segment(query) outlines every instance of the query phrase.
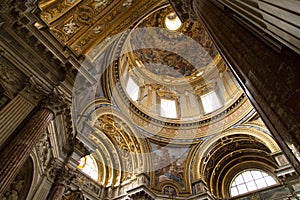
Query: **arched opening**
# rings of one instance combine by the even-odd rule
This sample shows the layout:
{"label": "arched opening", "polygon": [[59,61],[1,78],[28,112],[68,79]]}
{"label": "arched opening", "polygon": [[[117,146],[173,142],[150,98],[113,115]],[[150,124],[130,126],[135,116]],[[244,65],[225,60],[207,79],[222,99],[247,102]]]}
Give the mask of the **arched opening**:
{"label": "arched opening", "polygon": [[98,169],[97,164],[95,160],[92,155],[88,155],[84,157],[82,157],[79,161],[79,165],[76,167],[79,169],[84,173],[89,176],[96,181],[98,180]]}
{"label": "arched opening", "polygon": [[249,129],[242,129],[237,127],[237,128],[224,133],[220,136],[214,136],[209,140],[199,145],[199,155],[196,154],[195,161],[199,174],[193,174],[193,180],[197,180],[202,179],[207,186],[208,189],[215,198],[228,198],[254,191],[260,189],[264,186],[268,187],[278,183],[278,182],[273,174],[278,167],[275,160],[271,154],[280,150],[270,135],[262,132]]}
{"label": "arched opening", "polygon": [[247,169],[237,174],[233,179],[230,185],[230,196],[232,197],[236,196],[250,192],[271,186],[277,184],[276,180],[273,176],[266,172],[262,170],[256,169]]}

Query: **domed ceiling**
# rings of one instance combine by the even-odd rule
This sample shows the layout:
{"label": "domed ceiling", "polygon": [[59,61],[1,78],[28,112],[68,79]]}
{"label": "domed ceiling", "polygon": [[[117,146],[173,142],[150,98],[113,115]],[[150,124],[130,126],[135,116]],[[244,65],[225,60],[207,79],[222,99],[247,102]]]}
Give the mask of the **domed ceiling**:
{"label": "domed ceiling", "polygon": [[205,30],[202,24],[187,21],[183,22],[176,31],[168,29],[166,22],[168,18],[175,19],[174,12],[170,6],[163,6],[148,14],[134,26],[132,30],[124,35],[118,44],[118,49],[116,53],[119,57],[114,63],[110,75],[110,86],[108,90],[112,91],[112,97],[120,109],[126,112],[131,119],[143,133],[152,138],[159,141],[166,140],[175,142],[196,140],[224,130],[237,123],[251,111],[252,107],[217,51]]}
{"label": "domed ceiling", "polygon": [[[222,131],[238,123],[254,109],[243,93],[213,44],[205,30],[203,25],[189,21],[180,21],[171,7],[167,2],[155,0],[151,1],[134,1],[129,4],[121,1],[90,1],[65,1],[60,4],[41,1],[39,5],[41,10],[41,18],[45,21],[54,37],[89,64],[80,66],[81,74],[76,77],[74,89],[74,117],[77,123],[84,120],[80,116],[89,116],[89,114],[82,114],[87,107],[102,98],[106,98],[105,103],[109,102],[128,117],[141,133],[155,140],[180,143],[189,143]],[[60,14],[55,12],[60,9]],[[89,82],[86,86],[83,82]]]}
{"label": "domed ceiling", "polygon": [[[78,83],[80,89],[75,87],[79,99],[75,99],[77,108],[79,113],[91,102],[100,97],[106,98],[129,117],[141,131],[156,139],[171,139],[176,136],[179,140],[188,140],[192,138],[201,138],[221,131],[237,123],[253,109],[230,72],[201,24],[188,21],[181,22],[167,1],[155,0],[85,0],[45,1],[39,1],[40,17],[46,24],[36,24],[37,29],[48,26],[50,33],[66,48],[71,50],[77,58],[89,60],[91,65],[87,66],[77,66],[89,83],[93,83],[95,87],[84,88],[82,82]],[[109,64],[111,68],[107,69],[107,74],[101,74],[101,70],[95,68],[100,65],[95,60],[106,50],[105,57],[100,56],[100,60],[106,60],[100,66]],[[121,34],[117,41],[110,40],[113,36]],[[92,91],[96,94],[82,94],[79,90],[88,92]],[[115,60],[114,54],[119,54],[120,56]],[[100,48],[94,48],[100,44]],[[132,94],[132,90],[137,91]],[[96,74],[93,78],[94,71]]]}
{"label": "domed ceiling", "polygon": [[[73,109],[72,117],[77,136],[83,144],[92,150],[100,172],[97,181],[105,187],[111,187],[117,191],[129,191],[127,187],[131,187],[136,174],[145,174],[149,177],[147,185],[156,193],[164,194],[170,185],[182,199],[194,194],[191,186],[202,179],[208,182],[218,183],[215,172],[219,170],[221,175],[230,170],[225,167],[232,157],[238,162],[249,159],[247,148],[259,147],[259,154],[253,153],[249,156],[258,155],[266,157],[264,152],[270,153],[260,141],[268,137],[259,135],[264,134],[262,125],[254,123],[239,125],[253,117],[255,111],[219,54],[202,25],[188,21],[181,22],[167,2],[156,0],[82,0],[48,1],[42,0],[39,5],[41,10],[41,18],[45,21],[54,37],[62,44],[88,63],[83,62],[74,84]],[[115,40],[111,39],[113,35],[118,35]],[[99,44],[101,48],[93,48]],[[244,136],[248,129],[252,129]],[[254,135],[258,135],[256,140]]]}
{"label": "domed ceiling", "polygon": [[[180,25],[177,30],[169,30],[167,22],[171,21],[170,18],[176,19],[180,22],[178,17],[170,6],[167,6],[153,13],[145,19],[140,22],[136,28],[158,27],[156,29],[148,30],[151,33],[145,34],[133,34],[131,37],[131,44],[133,48],[138,47],[138,49],[133,52],[136,56],[144,65],[149,71],[161,76],[165,75],[177,78],[184,76],[189,76],[196,72],[196,70],[201,68],[209,64],[217,54],[217,51],[203,26],[198,23],[193,23],[187,21]],[[183,46],[187,37],[195,42],[187,42],[188,46]],[[154,48],[145,48],[141,49],[140,47],[152,47],[150,46],[158,47],[163,46],[163,49]],[[175,52],[184,48],[181,55],[176,54]],[[164,49],[172,49],[173,52],[168,51]],[[185,59],[189,57],[189,61]],[[197,65],[193,64],[197,62]]]}

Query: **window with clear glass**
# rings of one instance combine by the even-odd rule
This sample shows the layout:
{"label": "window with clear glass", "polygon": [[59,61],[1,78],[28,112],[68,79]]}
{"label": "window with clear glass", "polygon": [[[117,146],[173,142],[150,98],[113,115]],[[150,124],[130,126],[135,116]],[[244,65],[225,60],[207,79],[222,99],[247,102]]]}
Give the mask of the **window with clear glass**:
{"label": "window with clear glass", "polygon": [[177,118],[177,111],[176,102],[175,100],[165,99],[162,98],[160,103],[161,107],[161,115],[162,117],[171,118]]}
{"label": "window with clear glass", "polygon": [[133,101],[137,101],[138,100],[139,88],[138,84],[136,84],[136,82],[130,77],[129,77],[126,88],[126,92],[128,93],[130,97]]}
{"label": "window with clear glass", "polygon": [[206,94],[201,96],[201,99],[204,110],[205,113],[209,113],[214,111],[218,109],[222,106],[222,104],[218,96],[215,91],[212,91]]}
{"label": "window with clear glass", "polygon": [[79,165],[76,167],[79,169],[84,173],[90,176],[92,179],[97,180],[98,178],[98,170],[97,165],[94,159],[94,158],[89,155],[82,157],[79,161]]}
{"label": "window with clear glass", "polygon": [[244,171],[236,176],[231,183],[230,194],[233,197],[242,194],[257,190],[263,188],[274,185],[277,183],[275,179],[267,173],[260,170],[246,170],[248,171]]}

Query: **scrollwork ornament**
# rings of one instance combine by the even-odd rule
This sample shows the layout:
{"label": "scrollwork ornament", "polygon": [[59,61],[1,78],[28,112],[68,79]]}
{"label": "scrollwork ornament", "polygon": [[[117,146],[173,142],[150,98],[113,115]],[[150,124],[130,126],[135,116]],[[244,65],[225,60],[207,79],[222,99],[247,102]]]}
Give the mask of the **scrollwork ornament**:
{"label": "scrollwork ornament", "polygon": [[71,20],[67,23],[64,25],[63,30],[66,35],[70,35],[74,33],[75,33],[75,31],[79,28],[74,21],[74,19]]}
{"label": "scrollwork ornament", "polygon": [[39,156],[41,163],[42,161],[42,167],[45,169],[50,161],[52,154],[51,155],[51,150],[50,137],[49,139],[48,135],[46,131],[41,138],[38,144],[37,145],[36,150],[37,148],[38,158]]}
{"label": "scrollwork ornament", "polygon": [[56,176],[58,172],[59,168],[57,165],[57,164],[53,158],[51,161],[50,159],[50,161],[45,169],[44,174],[48,179],[49,181],[54,182]]}

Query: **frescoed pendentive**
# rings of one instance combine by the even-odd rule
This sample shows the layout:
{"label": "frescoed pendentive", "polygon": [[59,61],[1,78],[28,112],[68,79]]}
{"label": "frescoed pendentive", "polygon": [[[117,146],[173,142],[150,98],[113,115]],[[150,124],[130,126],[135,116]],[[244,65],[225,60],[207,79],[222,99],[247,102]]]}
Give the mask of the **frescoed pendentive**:
{"label": "frescoed pendentive", "polygon": [[188,147],[179,147],[181,148],[176,147],[162,146],[155,144],[151,144],[152,148],[152,156],[154,168],[155,184],[156,185],[164,181],[173,181],[177,183],[182,186],[183,189],[185,186],[185,172],[187,155],[188,155],[190,148]]}

